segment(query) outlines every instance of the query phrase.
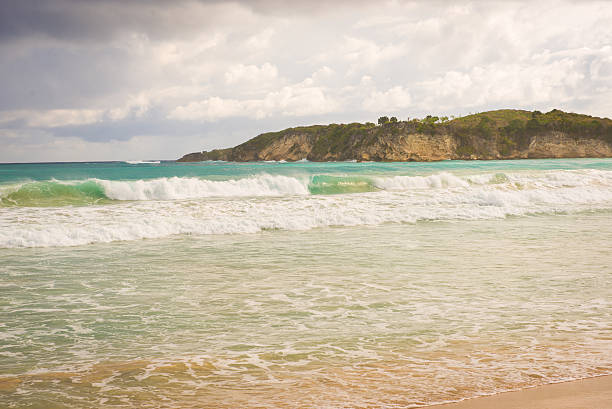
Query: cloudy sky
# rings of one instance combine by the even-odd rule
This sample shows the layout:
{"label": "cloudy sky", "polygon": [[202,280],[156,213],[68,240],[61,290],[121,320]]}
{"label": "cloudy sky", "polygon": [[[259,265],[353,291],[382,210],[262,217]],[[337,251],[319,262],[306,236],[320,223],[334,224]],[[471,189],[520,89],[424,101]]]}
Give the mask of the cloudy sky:
{"label": "cloudy sky", "polygon": [[265,131],[316,123],[371,121],[384,114],[404,119],[432,114],[459,115],[502,107],[547,111],[554,108],[612,118],[612,2],[603,1],[469,1],[304,1],[284,2],[277,0],[236,1],[2,0],[0,15],[0,162],[156,159],[175,159],[185,153],[235,145]]}

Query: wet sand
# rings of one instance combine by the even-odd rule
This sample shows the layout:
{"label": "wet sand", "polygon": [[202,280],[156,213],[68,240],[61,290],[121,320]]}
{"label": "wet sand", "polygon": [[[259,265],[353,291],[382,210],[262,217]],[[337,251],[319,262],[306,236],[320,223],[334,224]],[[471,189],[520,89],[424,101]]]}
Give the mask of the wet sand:
{"label": "wet sand", "polygon": [[466,400],[458,403],[430,406],[433,409],[488,409],[492,408],[499,409],[612,409],[612,375],[574,381],[548,385],[512,392],[502,393],[497,395]]}

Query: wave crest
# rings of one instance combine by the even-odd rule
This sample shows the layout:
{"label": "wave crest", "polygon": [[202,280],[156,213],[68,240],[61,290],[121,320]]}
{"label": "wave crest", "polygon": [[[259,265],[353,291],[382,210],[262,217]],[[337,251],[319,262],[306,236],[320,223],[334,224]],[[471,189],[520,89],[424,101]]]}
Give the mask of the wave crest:
{"label": "wave crest", "polygon": [[176,177],[147,180],[127,181],[95,180],[102,186],[107,197],[114,200],[168,200],[216,197],[274,196],[293,195],[305,195],[309,193],[306,183],[294,178],[280,175],[261,175],[254,177],[220,181],[207,180],[195,178],[182,178]]}
{"label": "wave crest", "polygon": [[[143,180],[117,180],[91,179],[83,181],[42,181],[0,186],[0,207],[14,206],[37,207],[104,204],[113,201],[165,201],[221,197],[254,197],[324,195],[362,193],[378,191],[403,192],[432,190],[432,195],[441,194],[445,191],[467,190],[487,186],[494,190],[490,195],[508,190],[526,190],[557,189],[565,187],[603,187],[612,188],[612,171],[583,170],[579,171],[554,171],[535,174],[531,173],[457,175],[446,172],[423,176],[395,176],[379,177],[359,175],[305,175],[296,177],[280,175],[260,174],[238,179],[224,180],[214,180],[191,177],[171,177]],[[474,194],[484,194],[475,189]]]}
{"label": "wave crest", "polygon": [[[322,227],[376,225],[387,223],[409,223],[432,220],[467,220],[488,219],[537,214],[571,213],[612,209],[612,171],[558,171],[533,174],[492,174],[475,177],[444,174],[414,177],[400,176],[378,179],[371,183],[368,178],[325,177],[300,180],[291,177],[265,175],[229,181],[215,181],[185,178],[173,178],[144,181],[90,181],[79,184],[63,185],[57,182],[35,182],[24,185],[16,192],[22,194],[46,183],[49,190],[85,196],[90,200],[101,195],[127,201],[113,206],[80,206],[67,211],[61,208],[13,209],[0,209],[0,247],[70,246],[92,243],[165,237],[180,234],[227,234],[254,233],[266,230],[305,230]],[[312,194],[313,184],[328,193],[341,189],[369,189],[385,185],[388,190],[365,191],[361,194]],[[234,196],[219,200],[196,200],[208,196]],[[263,195],[272,196],[265,199],[254,199]],[[162,200],[179,198],[193,200]]]}
{"label": "wave crest", "polygon": [[0,191],[0,206],[15,206],[38,207],[98,204],[112,200],[121,201],[145,201],[190,199],[214,197],[243,197],[301,195],[309,194],[307,181],[301,181],[295,178],[279,175],[260,175],[241,179],[215,181],[195,178],[174,177],[146,180],[124,181],[90,179],[83,182],[71,181],[54,181],[31,182],[3,187]]}
{"label": "wave crest", "polygon": [[154,161],[138,160],[129,160],[124,162],[124,163],[133,165],[144,164],[159,164],[162,162],[158,160]]}
{"label": "wave crest", "polygon": [[376,178],[374,182],[377,187],[386,190],[397,190],[433,188],[454,187],[468,187],[468,182],[450,173],[443,172],[443,173],[425,176],[398,176],[382,178]]}
{"label": "wave crest", "polygon": [[0,192],[0,206],[4,207],[9,206],[42,207],[76,205],[89,205],[99,203],[107,198],[102,186],[92,180],[81,182],[67,183],[56,181],[32,182],[9,186],[5,186]]}

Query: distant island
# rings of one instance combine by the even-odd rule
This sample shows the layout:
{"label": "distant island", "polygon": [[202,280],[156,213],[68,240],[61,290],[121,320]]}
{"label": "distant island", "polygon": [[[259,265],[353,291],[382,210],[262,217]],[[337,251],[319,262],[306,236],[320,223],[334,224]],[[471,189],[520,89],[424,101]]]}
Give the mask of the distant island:
{"label": "distant island", "polygon": [[422,119],[399,121],[394,117],[379,117],[378,122],[320,125],[291,128],[276,132],[263,133],[241,144],[231,148],[191,153],[180,158],[178,162],[193,162],[211,160],[238,161],[296,161],[305,159],[311,161],[432,161],[453,159],[474,160],[541,158],[612,157],[612,120],[580,114],[568,113],[555,109],[549,112],[504,109],[479,113],[457,118],[439,117],[430,115]]}

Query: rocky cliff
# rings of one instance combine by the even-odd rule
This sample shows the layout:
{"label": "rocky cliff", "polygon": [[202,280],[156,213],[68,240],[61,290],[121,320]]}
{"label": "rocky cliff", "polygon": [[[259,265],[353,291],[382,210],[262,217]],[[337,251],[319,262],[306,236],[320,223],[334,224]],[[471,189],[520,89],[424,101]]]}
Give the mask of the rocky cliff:
{"label": "rocky cliff", "polygon": [[293,161],[304,159],[311,161],[432,161],[450,159],[504,159],[537,158],[604,157],[612,157],[612,120],[554,110],[544,114],[537,111],[499,110],[471,115],[451,120],[430,116],[423,119],[395,122],[381,120],[379,125],[358,123],[322,125],[292,128],[277,132],[265,133],[233,148],[191,153],[180,158],[179,162],[189,162],[211,160],[242,161],[284,160]]}

